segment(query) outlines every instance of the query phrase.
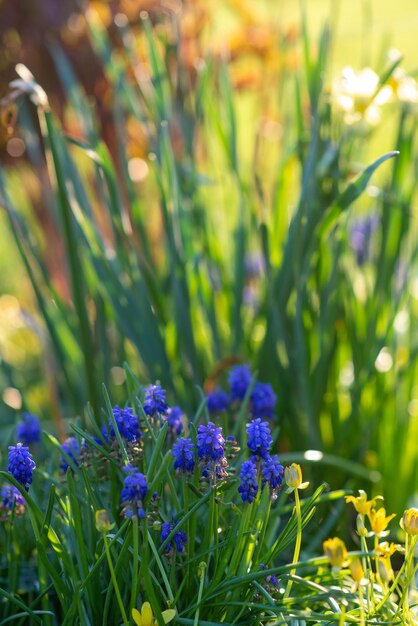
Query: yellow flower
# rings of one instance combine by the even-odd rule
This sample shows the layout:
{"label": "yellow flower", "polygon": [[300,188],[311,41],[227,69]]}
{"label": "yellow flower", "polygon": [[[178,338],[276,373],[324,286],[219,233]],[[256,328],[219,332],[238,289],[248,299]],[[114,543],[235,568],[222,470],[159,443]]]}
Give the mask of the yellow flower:
{"label": "yellow flower", "polygon": [[414,536],[418,535],[418,508],[412,508],[405,510],[401,524],[402,527],[408,535]]}
{"label": "yellow flower", "polygon": [[387,583],[394,579],[394,574],[393,570],[391,566],[390,558],[378,558],[377,565],[378,573],[383,583]]}
{"label": "yellow flower", "polygon": [[109,513],[104,509],[96,511],[95,516],[96,527],[98,531],[102,533],[106,533],[113,528],[114,524],[110,522]]}
{"label": "yellow flower", "polygon": [[368,537],[372,536],[373,533],[369,532],[366,527],[364,523],[364,517],[360,512],[357,516],[357,520],[356,525],[358,535],[362,537]]}
{"label": "yellow flower", "polygon": [[381,498],[381,496],[376,497],[371,500],[367,500],[367,494],[364,490],[359,490],[359,497],[350,496],[346,496],[345,499],[346,503],[352,502],[357,512],[363,515],[369,514],[370,510],[374,506],[376,499]]}
{"label": "yellow flower", "polygon": [[360,559],[356,557],[351,560],[349,566],[352,578],[356,583],[360,583],[364,584],[366,581],[364,574],[364,571]]}
{"label": "yellow flower", "polygon": [[[132,609],[132,617],[134,621],[137,626],[158,626],[158,623],[156,619],[154,619],[153,612],[151,606],[149,602],[145,602],[142,604],[141,613],[136,608]],[[173,620],[177,612],[173,609],[169,609],[162,612],[162,616],[165,624],[166,624]]]}
{"label": "yellow flower", "polygon": [[300,465],[293,463],[290,467],[286,467],[284,471],[284,475],[285,481],[289,488],[289,492],[295,489],[304,489],[309,486],[309,482],[302,482],[302,473]]}
{"label": "yellow flower", "polygon": [[375,550],[382,557],[389,558],[396,552],[405,552],[404,547],[399,544],[390,543],[385,541],[378,544]]}
{"label": "yellow flower", "polygon": [[389,521],[397,515],[395,513],[386,517],[386,511],[384,507],[377,510],[372,509],[368,514],[372,531],[377,536],[382,537],[390,533],[386,531]]}
{"label": "yellow flower", "polygon": [[325,555],[329,558],[332,567],[337,568],[341,568],[344,564],[347,558],[347,551],[346,547],[344,543],[340,538],[334,537],[327,540],[323,542],[323,547]]}

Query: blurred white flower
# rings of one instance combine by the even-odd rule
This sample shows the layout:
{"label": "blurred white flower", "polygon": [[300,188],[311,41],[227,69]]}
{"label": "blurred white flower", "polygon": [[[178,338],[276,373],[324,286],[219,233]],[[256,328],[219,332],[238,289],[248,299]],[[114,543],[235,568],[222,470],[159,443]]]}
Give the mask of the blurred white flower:
{"label": "blurred white flower", "polygon": [[380,107],[388,101],[392,94],[391,88],[386,85],[379,89],[379,77],[371,68],[364,68],[358,73],[351,67],[346,66],[342,71],[340,77],[335,80],[332,87],[332,97],[335,104],[344,114],[344,122],[348,125],[355,125],[364,124],[369,128],[377,125],[381,118],[381,112]]}

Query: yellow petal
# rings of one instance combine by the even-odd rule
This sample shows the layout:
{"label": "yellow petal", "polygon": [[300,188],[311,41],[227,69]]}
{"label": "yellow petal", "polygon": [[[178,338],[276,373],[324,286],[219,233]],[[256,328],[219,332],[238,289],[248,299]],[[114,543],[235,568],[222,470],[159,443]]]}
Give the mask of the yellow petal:
{"label": "yellow petal", "polygon": [[172,609],[169,609],[162,612],[162,616],[165,624],[167,624],[174,619],[174,618],[176,614],[176,610]]}
{"label": "yellow petal", "polygon": [[133,607],[132,612],[132,617],[134,621],[137,626],[142,626],[142,620],[141,615],[137,609]]}
{"label": "yellow petal", "polygon": [[141,612],[142,622],[142,626],[152,626],[153,624],[153,614],[151,606],[149,602],[144,602],[142,605]]}

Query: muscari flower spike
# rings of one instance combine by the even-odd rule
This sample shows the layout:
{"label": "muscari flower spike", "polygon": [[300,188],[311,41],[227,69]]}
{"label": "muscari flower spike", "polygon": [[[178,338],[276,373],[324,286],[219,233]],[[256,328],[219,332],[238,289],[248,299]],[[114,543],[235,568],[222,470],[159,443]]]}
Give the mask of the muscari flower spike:
{"label": "muscari flower spike", "polygon": [[204,462],[215,461],[224,458],[224,448],[225,440],[223,436],[221,427],[216,427],[213,422],[210,422],[206,425],[199,425],[197,433],[197,453],[200,460]]}
{"label": "muscari flower spike", "polygon": [[253,502],[256,496],[258,491],[257,474],[257,468],[255,464],[252,460],[244,461],[241,467],[240,478],[240,486],[238,487],[238,491],[241,495],[243,502]]}
{"label": "muscari flower spike", "polygon": [[[80,448],[77,441],[74,437],[69,437],[61,446],[61,450],[72,460],[74,464],[78,467],[78,458],[80,454]],[[62,454],[60,461],[60,465],[59,465],[61,473],[65,473],[70,466],[66,457]]]}
{"label": "muscari flower spike", "polygon": [[257,418],[266,418],[271,419],[274,415],[274,411],[277,401],[277,397],[273,390],[272,386],[268,383],[257,382],[254,386],[250,397],[251,409],[252,415]]}
{"label": "muscari flower spike", "polygon": [[146,476],[138,471],[137,469],[130,464],[122,469],[128,474],[124,480],[123,487],[121,494],[122,512],[123,516],[132,518],[136,516],[142,519],[146,516],[143,507],[143,501],[147,494],[148,490],[148,486]]}
{"label": "muscari flower spike", "polygon": [[219,389],[215,389],[207,393],[206,397],[207,401],[207,407],[210,414],[217,414],[228,408],[229,402],[229,398],[227,394],[223,390]]}
{"label": "muscari flower spike", "polygon": [[151,384],[145,388],[144,392],[145,394],[145,398],[143,404],[144,413],[150,417],[165,416],[168,409],[168,405],[165,397],[166,391],[159,384],[153,385]]}
{"label": "muscari flower spike", "polygon": [[251,381],[251,371],[249,365],[242,365],[240,366],[236,366],[231,369],[228,380],[230,388],[232,400],[243,400],[246,394]]}
{"label": "muscari flower spike", "polygon": [[194,444],[190,438],[179,438],[173,446],[172,455],[175,460],[174,465],[174,469],[181,473],[192,473],[194,469],[195,465],[194,452]]}
{"label": "muscari flower spike", "polygon": [[271,432],[267,422],[262,422],[261,418],[257,418],[248,423],[247,424],[247,435],[248,439],[247,443],[248,447],[254,456],[264,459],[268,457],[272,442]]}
{"label": "muscari flower spike", "polygon": [[370,257],[371,240],[373,233],[377,228],[379,223],[379,219],[377,215],[371,215],[358,219],[351,225],[350,240],[351,246],[355,254],[357,263],[361,268]]}
{"label": "muscari flower spike", "polygon": [[20,442],[13,446],[9,446],[9,452],[8,459],[9,461],[8,470],[19,483],[22,484],[27,491],[29,490],[29,486],[32,482],[33,478],[33,470],[37,467],[27,447],[23,446]]}
{"label": "muscari flower spike", "polygon": [[[186,534],[179,529],[165,547],[165,552],[171,552],[173,549],[173,542],[175,547],[178,552],[183,552],[185,544],[188,542],[188,538]],[[174,528],[176,524],[173,522],[165,522],[162,524],[160,538],[163,543],[169,536],[171,532]]]}
{"label": "muscari flower spike", "polygon": [[167,422],[171,431],[175,434],[180,435],[183,430],[183,423],[182,418],[184,414],[183,410],[179,406],[175,406],[168,409],[167,414]]}
{"label": "muscari flower spike", "polygon": [[[136,441],[142,437],[141,432],[139,427],[138,418],[131,407],[126,407],[122,408],[116,405],[112,410],[120,435],[125,438],[126,441]],[[109,420],[109,434],[111,438],[115,437],[115,429],[112,420]]]}
{"label": "muscari flower spike", "polygon": [[14,510],[17,515],[23,514],[25,506],[25,502],[24,498],[18,489],[13,485],[7,484],[1,487],[0,494],[0,510],[9,514]]}
{"label": "muscari flower spike", "polygon": [[284,469],[282,465],[279,460],[277,455],[273,455],[272,457],[269,456],[263,460],[261,470],[263,486],[264,486],[267,482],[272,492],[279,489],[282,483],[283,479]]}
{"label": "muscari flower spike", "polygon": [[[266,576],[265,580],[268,585],[272,585],[273,587],[278,588],[279,584],[277,576],[273,574]],[[259,567],[263,570],[267,570],[268,566],[260,563]]]}
{"label": "muscari flower spike", "polygon": [[41,439],[41,427],[40,422],[38,417],[29,413],[23,413],[22,421],[17,424],[16,431],[16,439],[24,444],[24,445],[29,446],[30,444],[39,443]]}

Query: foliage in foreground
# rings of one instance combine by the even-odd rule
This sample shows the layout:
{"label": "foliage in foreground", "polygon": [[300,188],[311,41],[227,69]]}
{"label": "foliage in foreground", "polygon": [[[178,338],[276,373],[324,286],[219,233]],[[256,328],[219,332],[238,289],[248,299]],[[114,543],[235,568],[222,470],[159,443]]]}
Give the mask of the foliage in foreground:
{"label": "foliage in foreground", "polygon": [[1,471],[1,542],[4,547],[1,564],[0,611],[3,622],[55,625],[136,624],[168,623],[189,625],[244,624],[346,624],[387,623],[413,625],[414,551],[418,534],[418,509],[406,510],[402,525],[406,532],[405,558],[392,568],[391,557],[404,551],[403,547],[384,540],[390,520],[379,498],[368,500],[365,492],[346,498],[357,510],[357,547],[348,553],[343,541],[335,537],[324,542],[325,556],[318,556],[318,520],[326,531],[335,521],[332,506],[348,492],[327,492],[325,484],[315,489],[303,480],[300,466],[294,463],[284,469],[274,452],[277,438],[273,422],[263,421],[265,407],[257,403],[256,384],[244,366],[231,371],[228,404],[217,404],[221,395],[203,397],[198,413],[189,421],[179,407],[168,407],[165,392],[158,384],[143,388],[126,366],[129,401],[124,407],[112,407],[104,387],[105,409],[100,412],[100,424],[90,433],[73,424],[73,435],[62,445],[48,432],[39,441],[39,424],[34,416],[27,416],[17,429],[22,442],[9,447],[9,472]]}

